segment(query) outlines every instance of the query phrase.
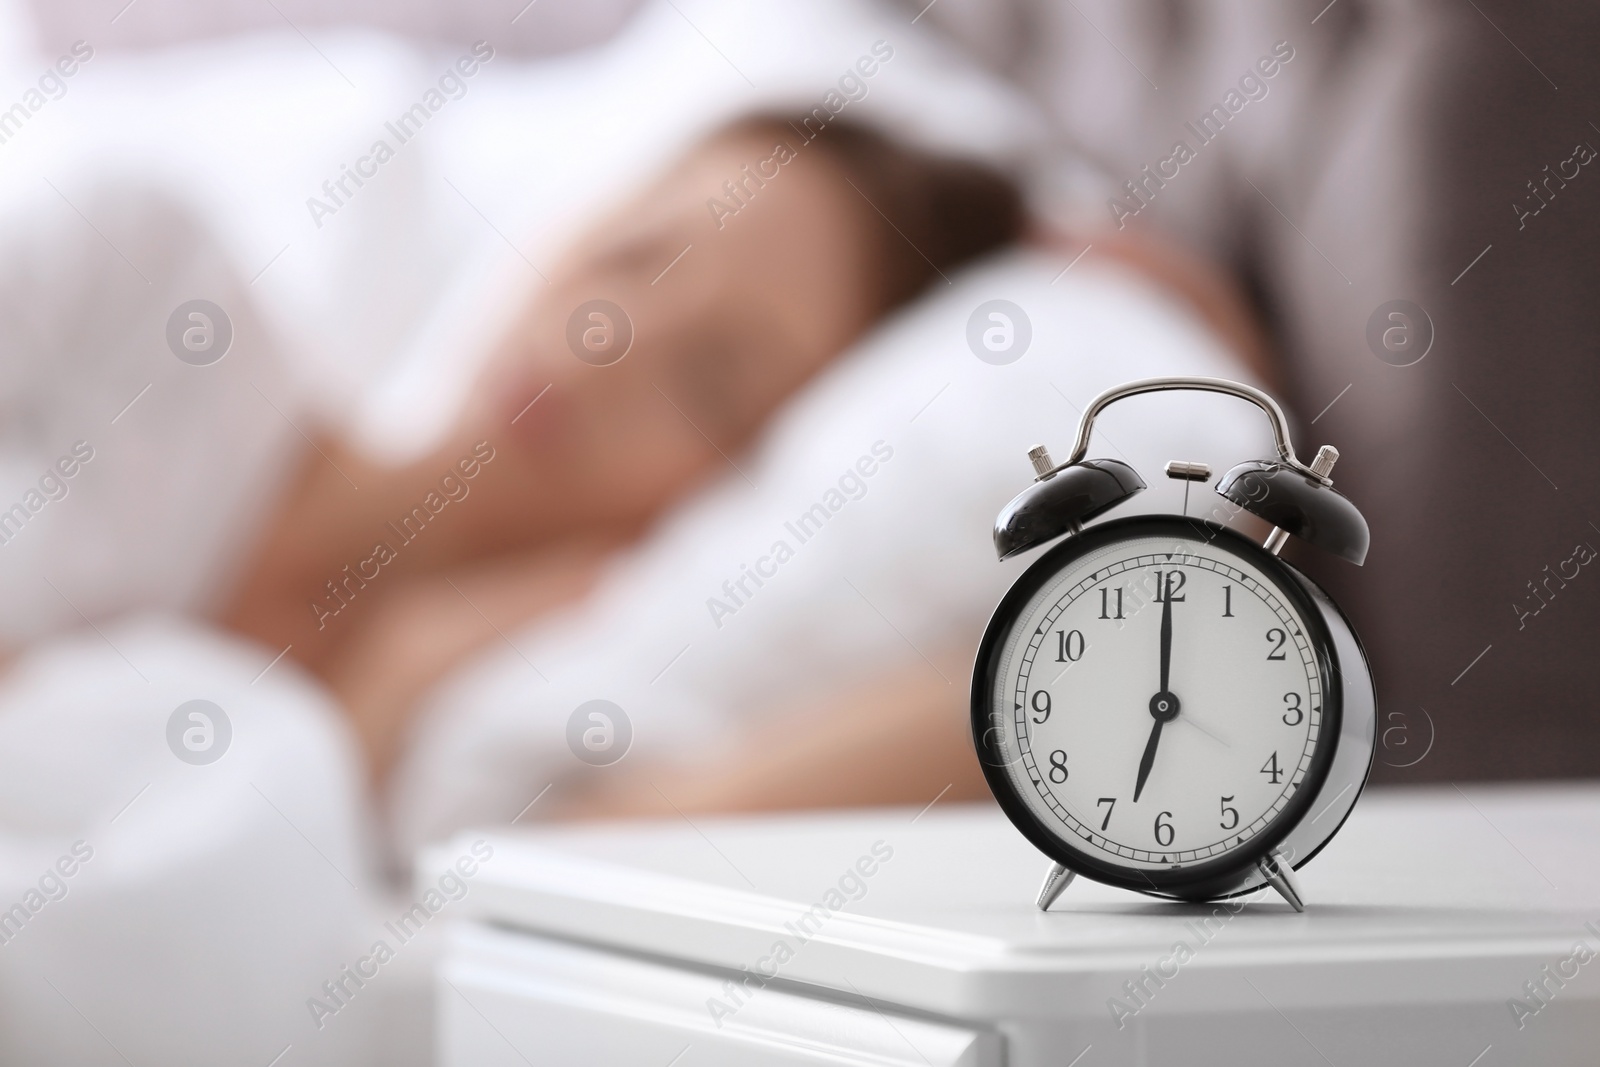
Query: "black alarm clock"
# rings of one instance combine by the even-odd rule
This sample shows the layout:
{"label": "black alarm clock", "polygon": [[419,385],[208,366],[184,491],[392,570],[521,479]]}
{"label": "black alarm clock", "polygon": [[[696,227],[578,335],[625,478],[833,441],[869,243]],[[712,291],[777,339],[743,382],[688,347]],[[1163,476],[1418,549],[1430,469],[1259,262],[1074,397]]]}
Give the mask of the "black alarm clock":
{"label": "black alarm clock", "polygon": [[[1029,452],[1037,480],[1007,505],[996,521],[994,541],[1001,560],[1057,541],[1021,575],[997,607],[980,644],[973,673],[972,716],[974,739],[989,787],[1014,825],[1053,862],[1037,902],[1046,911],[1076,875],[1160,897],[1194,901],[1236,896],[1269,884],[1298,912],[1304,905],[1292,871],[1308,862],[1338,831],[1366,784],[1374,752],[1376,698],[1365,653],[1344,615],[1325,592],[1278,554],[1291,535],[1358,565],[1366,558],[1370,531],[1359,510],[1330,484],[1337,451],[1325,445],[1309,466],[1296,458],[1281,409],[1269,395],[1248,385],[1210,378],[1158,378],[1132,382],[1101,394],[1084,411],[1069,461],[1056,465],[1042,446]],[[1219,392],[1256,403],[1271,420],[1278,457],[1238,464],[1215,484],[1228,509],[1249,511],[1274,527],[1261,544],[1214,520],[1184,516],[1134,516],[1091,523],[1147,487],[1132,467],[1112,459],[1085,459],[1095,418],[1108,404],[1140,393],[1181,389]],[[1206,463],[1174,461],[1166,469],[1170,477],[1209,482]]]}

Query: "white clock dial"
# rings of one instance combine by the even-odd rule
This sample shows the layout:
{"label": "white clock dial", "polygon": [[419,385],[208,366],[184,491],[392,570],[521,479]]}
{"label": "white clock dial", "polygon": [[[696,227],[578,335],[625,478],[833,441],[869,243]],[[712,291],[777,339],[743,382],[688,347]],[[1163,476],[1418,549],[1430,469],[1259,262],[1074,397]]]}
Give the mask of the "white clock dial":
{"label": "white clock dial", "polygon": [[[1271,826],[1305,782],[1324,729],[1324,691],[1317,656],[1300,611],[1253,561],[1197,537],[1133,535],[1084,554],[1051,577],[1026,601],[998,651],[990,723],[1004,734],[1005,769],[1015,793],[1045,827],[1083,853],[1123,868],[1166,870],[1204,863],[1242,846]],[[1163,681],[1164,629],[1167,663]]]}

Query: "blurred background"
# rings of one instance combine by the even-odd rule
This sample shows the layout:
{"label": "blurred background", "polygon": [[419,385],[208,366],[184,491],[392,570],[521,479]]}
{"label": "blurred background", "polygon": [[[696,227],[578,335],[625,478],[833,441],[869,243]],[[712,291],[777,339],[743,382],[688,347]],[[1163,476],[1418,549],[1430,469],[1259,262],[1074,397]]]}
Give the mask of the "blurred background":
{"label": "blurred background", "polygon": [[[130,966],[171,948],[161,922],[220,908],[149,990],[184,989],[237,1020],[201,1045],[272,1053],[305,1018],[299,975],[324,975],[419,844],[482,821],[923,801],[948,780],[956,798],[983,798],[962,719],[971,648],[1016,568],[993,564],[988,523],[1026,480],[1029,444],[1067,451],[1081,405],[1103,387],[1154,373],[1202,373],[1256,380],[1285,402],[1302,456],[1337,445],[1336,483],[1370,520],[1373,547],[1364,568],[1289,549],[1350,615],[1376,669],[1380,783],[1586,777],[1599,770],[1589,671],[1600,626],[1597,331],[1595,10],[1494,0],[1131,1],[897,0],[747,5],[715,0],[108,0],[0,0],[0,537],[3,868],[10,902],[80,836],[104,845],[106,884],[80,890],[74,930],[22,929],[0,974],[16,1062],[99,1062],[93,1032],[64,1046],[24,1020],[84,1015],[164,1049],[125,989]],[[1266,452],[1261,425],[1224,403],[1162,401],[1103,420],[1104,447],[1145,470],[1145,511],[1190,506],[1154,467],[1194,447],[1218,470]],[[930,726],[899,777],[849,762],[884,750],[855,709]],[[569,716],[595,698],[631,759],[606,778]],[[276,889],[283,841],[310,843],[320,883]],[[233,936],[252,916],[305,932],[305,952]],[[980,352],[983,317],[1002,304],[1025,339]],[[231,760],[202,783],[189,723]],[[256,976],[194,989],[197,959]],[[315,1037],[325,1062],[351,1062],[368,1044]],[[230,711],[173,724],[178,705],[202,696]],[[828,538],[786,526],[821,502]],[[35,978],[72,972],[67,994]],[[148,940],[126,918],[144,906]]]}
{"label": "blurred background", "polygon": [[[1300,431],[1342,448],[1341,484],[1374,525],[1373,558],[1360,574],[1304,560],[1355,616],[1376,663],[1385,705],[1410,735],[1436,733],[1432,752],[1409,776],[1494,778],[1591,774],[1585,655],[1600,602],[1547,576],[1592,537],[1594,363],[1590,304],[1592,203],[1574,150],[1594,142],[1588,14],[1540,6],[1344,0],[1328,5],[1221,3],[1045,4],[946,0],[881,9],[962,58],[948,79],[911,76],[876,88],[882,113],[909,114],[946,140],[1019,166],[1036,212],[1087,233],[1124,224],[1206,257],[1240,283],[1267,336]],[[78,40],[95,52],[60,99],[8,128],[0,179],[13,219],[39,229],[87,226],[66,201],[133,184],[204,220],[265,327],[279,340],[318,413],[392,449],[445,418],[449,405],[416,402],[432,389],[464,389],[486,287],[506,285],[507,238],[547,248],[656,159],[743,108],[795,100],[831,45],[844,62],[848,20],[810,19],[804,34],[777,41],[754,12],[707,12],[729,25],[723,46],[670,3],[396,4],[261,2],[12,3],[0,15],[0,48],[16,98]],[[498,60],[462,102],[341,217],[314,227],[304,205],[445,55],[490,40]],[[1142,208],[1122,184],[1141,176],[1279,40],[1296,55],[1271,90]],[[1423,309],[1410,352],[1374,356],[1368,335],[1396,299]],[[450,335],[454,382],[423,366]]]}

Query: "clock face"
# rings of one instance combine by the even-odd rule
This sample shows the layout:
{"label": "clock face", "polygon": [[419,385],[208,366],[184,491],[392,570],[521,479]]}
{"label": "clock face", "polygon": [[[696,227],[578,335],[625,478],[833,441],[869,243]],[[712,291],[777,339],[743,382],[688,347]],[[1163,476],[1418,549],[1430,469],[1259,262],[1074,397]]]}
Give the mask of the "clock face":
{"label": "clock face", "polygon": [[988,708],[981,742],[990,779],[1009,811],[1020,805],[1035,828],[1076,856],[1144,882],[1155,872],[1175,872],[1261,854],[1295,820],[1326,771],[1318,743],[1336,732],[1336,710],[1327,707],[1320,621],[1281,563],[1231,531],[1196,521],[1133,519],[1098,527],[1067,542],[1023,576],[985,640]]}

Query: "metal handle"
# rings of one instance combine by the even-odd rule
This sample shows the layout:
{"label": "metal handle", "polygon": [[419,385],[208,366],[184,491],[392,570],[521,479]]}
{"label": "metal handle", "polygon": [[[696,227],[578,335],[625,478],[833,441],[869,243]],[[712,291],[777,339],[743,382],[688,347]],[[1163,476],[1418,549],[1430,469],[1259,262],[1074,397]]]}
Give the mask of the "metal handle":
{"label": "metal handle", "polygon": [[1286,420],[1280,407],[1270,395],[1249,385],[1224,379],[1201,377],[1161,377],[1133,381],[1110,389],[1097,396],[1084,411],[1079,423],[1075,446],[1063,467],[1080,462],[1086,457],[1095,418],[1104,408],[1119,400],[1142,393],[1172,390],[1188,390],[1218,392],[1252,402],[1266,413],[1271,423],[1277,451],[1284,464],[1327,485],[1332,480],[1298,460],[1289,437]]}

